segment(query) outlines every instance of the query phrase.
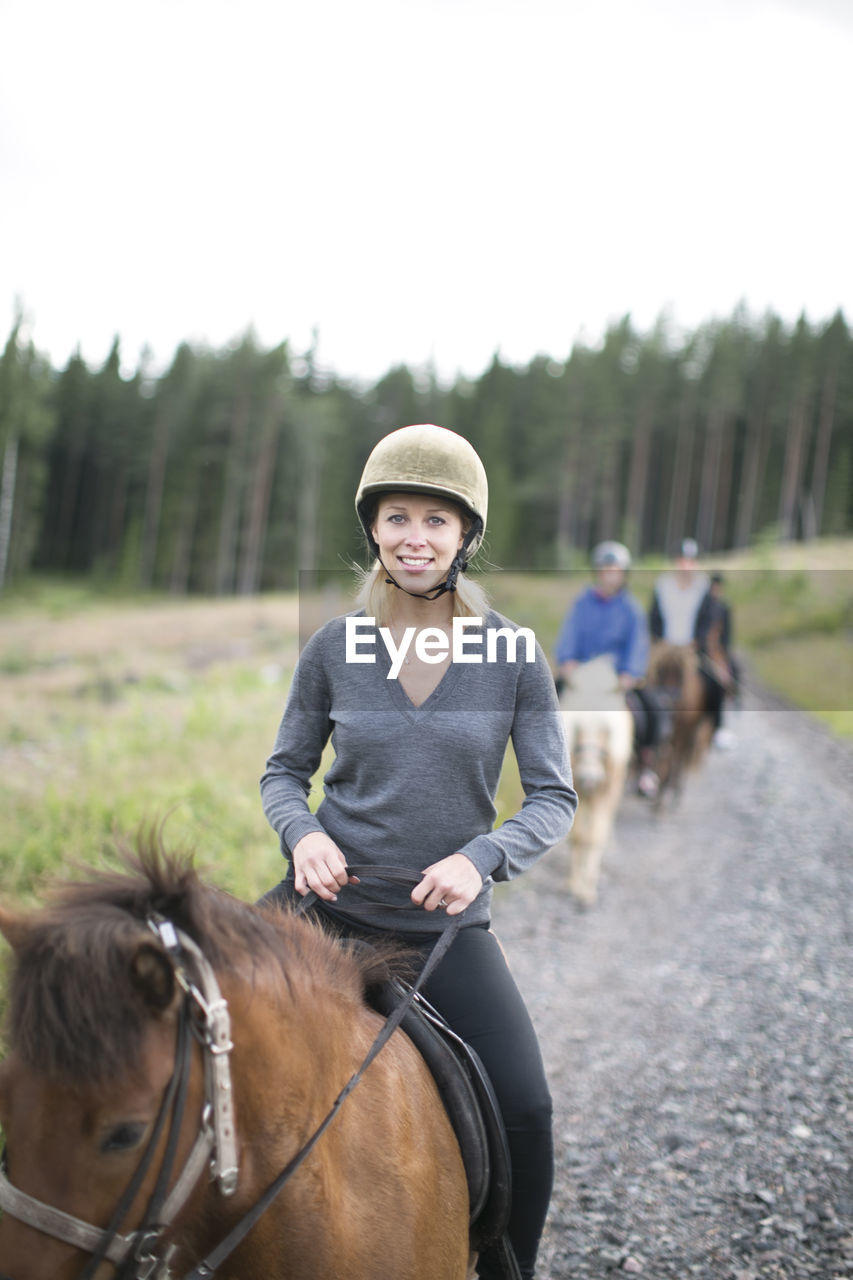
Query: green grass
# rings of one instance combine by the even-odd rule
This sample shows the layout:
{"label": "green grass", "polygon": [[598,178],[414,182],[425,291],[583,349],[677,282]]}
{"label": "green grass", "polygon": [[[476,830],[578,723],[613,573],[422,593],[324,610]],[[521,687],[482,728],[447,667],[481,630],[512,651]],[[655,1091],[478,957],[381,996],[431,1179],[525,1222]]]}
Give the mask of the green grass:
{"label": "green grass", "polygon": [[853,662],[851,658],[851,640],[835,634],[811,634],[796,631],[752,652],[752,665],[755,675],[762,683],[779,692],[796,705],[804,708],[828,725],[836,734],[853,739]]}
{"label": "green grass", "polygon": [[129,834],[148,824],[164,820],[168,843],[193,847],[216,881],[243,897],[256,897],[277,880],[283,870],[276,839],[260,813],[258,781],[287,688],[272,688],[255,673],[238,667],[189,680],[179,692],[145,683],[105,696],[98,689],[55,697],[43,720],[3,726],[5,753],[15,759],[1,785],[7,817],[0,840],[0,880],[5,894],[30,896],[41,874],[74,862],[110,859],[116,833]]}
{"label": "green grass", "polygon": [[796,566],[789,569],[766,566],[760,569],[736,569],[726,575],[726,591],[734,610],[736,647],[743,653],[754,676],[796,706],[816,716],[840,736],[853,738],[853,569]]}

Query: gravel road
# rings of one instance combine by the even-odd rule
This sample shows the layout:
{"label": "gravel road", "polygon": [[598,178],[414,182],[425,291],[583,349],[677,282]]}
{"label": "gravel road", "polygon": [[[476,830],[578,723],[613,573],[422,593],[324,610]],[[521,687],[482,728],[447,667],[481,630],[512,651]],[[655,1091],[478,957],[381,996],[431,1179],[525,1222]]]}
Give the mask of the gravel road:
{"label": "gravel road", "polygon": [[761,1280],[768,1277],[853,1277],[853,950],[853,752],[796,712],[758,705],[755,697],[726,720],[738,737],[733,751],[714,751],[688,783],[679,807],[656,817],[638,797],[626,796],[605,861],[600,904],[583,913],[564,894],[565,856],[556,850],[524,878],[496,893],[495,924],[540,1032],[555,1101],[558,1178],[540,1260],[540,1280],[584,1280],[633,1272],[650,1280]]}

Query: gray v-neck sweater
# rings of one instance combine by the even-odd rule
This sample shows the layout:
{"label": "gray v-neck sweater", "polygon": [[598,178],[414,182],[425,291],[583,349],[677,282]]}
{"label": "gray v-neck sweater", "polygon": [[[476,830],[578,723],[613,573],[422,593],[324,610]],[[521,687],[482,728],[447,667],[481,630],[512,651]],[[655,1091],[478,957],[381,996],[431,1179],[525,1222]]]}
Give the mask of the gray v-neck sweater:
{"label": "gray v-neck sweater", "polygon": [[[416,873],[456,851],[464,852],[484,878],[483,890],[465,913],[466,925],[488,922],[493,882],[515,878],[568,833],[576,807],[566,740],[550,669],[538,643],[532,663],[525,660],[525,645],[521,642],[514,662],[506,660],[507,647],[498,642],[498,661],[485,662],[486,644],[479,629],[467,630],[466,652],[482,654],[482,662],[452,662],[434,692],[417,708],[395,678],[387,678],[392,665],[382,640],[376,635],[374,664],[346,662],[346,620],[341,616],[324,625],[307,643],[298,662],[274,748],[260,783],[264,812],[279,836],[284,857],[310,831],[326,831],[351,864],[396,865]],[[364,902],[386,904],[387,911],[374,910],[368,918],[372,925],[402,931],[431,932],[444,928],[444,915],[412,906],[406,888],[372,880],[342,890],[334,909],[344,913]],[[512,740],[525,796],[521,809],[495,829],[495,797],[508,740]],[[336,754],[323,781],[323,798],[314,815],[307,804],[311,782],[329,738]],[[491,611],[482,629],[518,627]]]}

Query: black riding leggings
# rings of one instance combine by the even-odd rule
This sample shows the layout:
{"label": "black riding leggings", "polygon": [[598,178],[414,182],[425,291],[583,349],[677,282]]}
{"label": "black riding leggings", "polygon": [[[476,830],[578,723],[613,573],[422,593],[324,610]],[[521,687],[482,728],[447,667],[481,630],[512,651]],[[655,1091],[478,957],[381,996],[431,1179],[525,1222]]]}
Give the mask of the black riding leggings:
{"label": "black riding leggings", "polygon": [[721,727],[723,716],[723,707],[725,696],[725,689],[711,674],[703,670],[701,674],[705,690],[706,705],[715,731]]}
{"label": "black riding leggings", "polygon": [[[552,1104],[537,1038],[525,1005],[494,934],[481,926],[461,929],[449,951],[425,986],[424,995],[458,1034],[475,1049],[484,1064],[495,1091],[507,1133],[511,1161],[512,1203],[508,1232],[524,1280],[534,1278],[536,1256],[551,1195],[553,1178]],[[489,1249],[479,1259],[478,1276],[494,1280],[502,1275]]]}

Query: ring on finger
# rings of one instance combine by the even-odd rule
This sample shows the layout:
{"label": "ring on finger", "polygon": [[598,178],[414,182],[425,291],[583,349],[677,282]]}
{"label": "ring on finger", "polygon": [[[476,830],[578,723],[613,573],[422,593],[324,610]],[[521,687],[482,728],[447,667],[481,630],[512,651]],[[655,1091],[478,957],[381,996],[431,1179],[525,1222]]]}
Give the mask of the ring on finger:
{"label": "ring on finger", "polygon": [[449,905],[445,897],[442,897],[438,904],[440,908],[445,908]]}

